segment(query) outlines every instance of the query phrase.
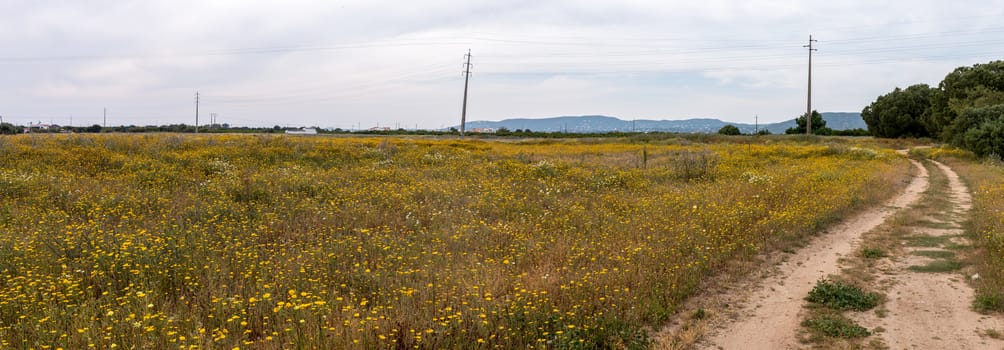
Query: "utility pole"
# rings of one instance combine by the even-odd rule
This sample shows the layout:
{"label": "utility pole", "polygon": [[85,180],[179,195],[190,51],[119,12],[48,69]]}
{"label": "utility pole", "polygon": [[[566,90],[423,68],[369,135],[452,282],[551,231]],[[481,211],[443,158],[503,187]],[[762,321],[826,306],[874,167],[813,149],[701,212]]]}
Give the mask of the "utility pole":
{"label": "utility pole", "polygon": [[812,135],[811,123],[812,111],[811,103],[812,103],[811,95],[812,89],[812,55],[813,51],[818,51],[818,49],[813,48],[813,43],[818,41],[813,39],[812,35],[810,33],[809,37],[809,41],[808,45],[802,46],[808,48],[808,79],[807,102],[806,125],[806,131],[808,135]]}
{"label": "utility pole", "polygon": [[758,129],[758,115],[759,114],[755,115],[755,130],[754,135],[759,134]]}
{"label": "utility pole", "polygon": [[469,79],[471,72],[471,55],[470,48],[465,56],[466,60],[464,73],[465,78],[464,93],[463,98],[462,115],[460,133],[461,138],[463,139],[465,134],[466,115]]}
{"label": "utility pole", "polygon": [[103,108],[103,121],[102,126],[103,128],[107,127],[106,123],[107,119],[107,107]]}
{"label": "utility pole", "polygon": [[198,131],[199,121],[199,103],[200,95],[198,91],[197,90],[195,97],[195,107],[196,105],[195,112],[195,133],[197,134],[199,130]]}

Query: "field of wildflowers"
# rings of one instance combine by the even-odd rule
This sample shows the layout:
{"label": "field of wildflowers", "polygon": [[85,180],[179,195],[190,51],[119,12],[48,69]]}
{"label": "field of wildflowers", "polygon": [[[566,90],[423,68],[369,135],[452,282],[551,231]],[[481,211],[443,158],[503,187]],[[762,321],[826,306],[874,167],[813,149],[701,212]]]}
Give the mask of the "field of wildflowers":
{"label": "field of wildflowers", "polygon": [[0,347],[21,349],[154,348],[631,348],[648,346],[648,333],[670,317],[706,276],[730,261],[749,258],[805,236],[847,210],[878,201],[900,187],[909,163],[887,150],[844,144],[817,144],[770,139],[742,144],[711,144],[674,140],[463,141],[430,139],[162,134],[158,135],[18,135],[0,139]]}

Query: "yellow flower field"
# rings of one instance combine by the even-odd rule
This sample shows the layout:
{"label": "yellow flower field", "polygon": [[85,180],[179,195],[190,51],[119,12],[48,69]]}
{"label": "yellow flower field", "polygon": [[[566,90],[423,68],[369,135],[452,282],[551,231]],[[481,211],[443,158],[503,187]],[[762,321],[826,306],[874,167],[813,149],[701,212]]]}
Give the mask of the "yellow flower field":
{"label": "yellow flower field", "polygon": [[0,346],[20,349],[153,348],[645,348],[650,331],[662,325],[705,278],[727,264],[797,240],[853,208],[879,201],[901,186],[910,164],[890,151],[847,143],[803,144],[781,138],[751,139],[745,144],[708,144],[682,140],[460,141],[456,140],[163,134],[159,135],[19,135],[0,139]]}

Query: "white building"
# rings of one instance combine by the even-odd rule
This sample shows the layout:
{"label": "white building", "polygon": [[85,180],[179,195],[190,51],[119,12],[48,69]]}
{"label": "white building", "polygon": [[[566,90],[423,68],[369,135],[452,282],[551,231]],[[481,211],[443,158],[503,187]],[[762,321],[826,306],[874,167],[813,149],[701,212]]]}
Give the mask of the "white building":
{"label": "white building", "polygon": [[295,130],[286,130],[285,133],[287,134],[308,135],[313,135],[317,134],[317,132],[316,128],[301,128],[303,129]]}

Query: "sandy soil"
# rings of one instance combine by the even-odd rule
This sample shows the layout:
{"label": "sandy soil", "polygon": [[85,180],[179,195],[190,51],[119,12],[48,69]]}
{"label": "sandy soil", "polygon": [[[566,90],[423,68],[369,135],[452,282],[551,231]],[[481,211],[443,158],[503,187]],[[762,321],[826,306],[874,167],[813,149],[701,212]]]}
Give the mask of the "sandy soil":
{"label": "sandy soil", "polygon": [[778,272],[764,280],[760,286],[752,291],[746,304],[740,306],[739,319],[719,325],[698,344],[697,348],[724,349],[791,349],[801,347],[796,334],[800,326],[803,299],[818,280],[841,271],[841,267],[838,262],[841,256],[852,254],[859,244],[862,235],[883,223],[888,217],[917,201],[929,184],[927,171],[919,162],[913,161],[919,172],[903,193],[891,200],[886,206],[852,217],[829,229],[827,233],[820,236],[781,265]]}
{"label": "sandy soil", "polygon": [[[1004,331],[1004,322],[1001,318],[982,315],[972,310],[971,306],[974,298],[974,291],[966,281],[968,277],[957,271],[938,273],[910,271],[908,267],[924,265],[934,259],[909,254],[915,250],[934,251],[944,251],[943,247],[925,247],[921,248],[906,248],[903,257],[894,260],[892,266],[879,283],[892,286],[886,294],[889,300],[884,306],[888,311],[886,317],[879,317],[874,313],[864,313],[853,317],[859,324],[870,329],[881,327],[882,331],[878,335],[890,349],[1004,349],[1004,341],[985,336],[986,329]],[[911,227],[911,232],[935,236],[956,236],[963,233],[962,224],[972,203],[968,190],[951,169],[943,164],[933,162],[949,179],[951,209],[946,216],[938,215],[941,219],[930,217],[925,219],[937,224],[938,228]],[[970,243],[963,237],[954,237],[951,242],[966,244]]]}

